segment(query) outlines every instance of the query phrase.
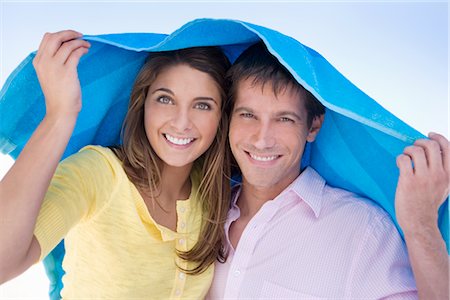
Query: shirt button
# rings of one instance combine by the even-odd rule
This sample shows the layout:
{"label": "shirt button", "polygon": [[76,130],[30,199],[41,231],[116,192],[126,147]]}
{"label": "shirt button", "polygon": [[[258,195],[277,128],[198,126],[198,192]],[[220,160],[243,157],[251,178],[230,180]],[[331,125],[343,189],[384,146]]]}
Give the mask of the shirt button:
{"label": "shirt button", "polygon": [[185,274],[183,273],[179,273],[179,277],[178,275],[179,279],[184,279],[185,278]]}
{"label": "shirt button", "polygon": [[180,288],[179,290],[178,288],[175,292],[175,295],[178,296],[181,294]]}
{"label": "shirt button", "polygon": [[185,242],[185,240],[184,239],[180,239],[179,242],[179,244],[183,245]]}
{"label": "shirt button", "polygon": [[186,207],[181,207],[180,210],[180,212],[184,213],[186,209],[184,208]]}
{"label": "shirt button", "polygon": [[180,223],[180,228],[185,228],[185,225],[187,225],[183,222]]}
{"label": "shirt button", "polygon": [[235,270],[234,273],[234,277],[238,277],[241,273],[240,270]]}

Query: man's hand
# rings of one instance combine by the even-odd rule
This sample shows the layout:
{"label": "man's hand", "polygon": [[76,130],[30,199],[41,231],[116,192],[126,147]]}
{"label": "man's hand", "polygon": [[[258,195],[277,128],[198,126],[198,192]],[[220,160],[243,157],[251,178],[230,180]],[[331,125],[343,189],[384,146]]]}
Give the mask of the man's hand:
{"label": "man's hand", "polygon": [[395,206],[396,210],[397,220],[399,224],[405,233],[411,231],[415,232],[422,227],[437,226],[437,215],[438,209],[448,196],[449,192],[450,176],[450,143],[446,138],[439,134],[429,133],[429,139],[422,139],[418,140],[411,146],[405,148],[404,153],[397,157],[397,165],[400,171],[399,181],[397,186]]}

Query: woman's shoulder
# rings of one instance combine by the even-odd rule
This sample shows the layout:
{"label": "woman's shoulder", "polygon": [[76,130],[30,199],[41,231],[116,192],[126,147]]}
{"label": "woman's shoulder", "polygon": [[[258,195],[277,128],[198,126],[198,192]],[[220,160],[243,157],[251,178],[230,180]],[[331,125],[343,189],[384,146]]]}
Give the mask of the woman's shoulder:
{"label": "woman's shoulder", "polygon": [[79,168],[84,168],[88,170],[95,171],[93,170],[102,171],[113,171],[113,173],[118,173],[122,170],[122,166],[120,161],[111,148],[95,145],[89,145],[84,147],[74,154],[65,159],[62,163],[69,166]]}
{"label": "woman's shoulder", "polygon": [[86,156],[99,157],[103,157],[106,159],[111,160],[118,161],[118,159],[114,152],[110,147],[106,147],[98,145],[87,145],[79,150],[77,154],[82,153],[86,155]]}

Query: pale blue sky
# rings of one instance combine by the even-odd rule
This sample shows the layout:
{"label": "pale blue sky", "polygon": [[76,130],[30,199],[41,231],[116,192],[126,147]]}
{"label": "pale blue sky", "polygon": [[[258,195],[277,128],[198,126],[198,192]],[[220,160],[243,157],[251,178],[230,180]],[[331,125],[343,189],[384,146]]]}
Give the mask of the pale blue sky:
{"label": "pale blue sky", "polygon": [[[86,34],[125,32],[147,32],[170,33],[192,19],[204,17],[238,19],[275,29],[294,38],[318,51],[349,79],[361,89],[403,120],[425,134],[430,131],[437,131],[449,136],[448,39],[448,1],[431,2],[427,1],[345,1],[290,1],[282,2],[253,1],[244,3],[200,1],[154,2],[137,1],[122,3],[118,2],[56,1],[10,1],[0,0],[0,82],[1,86],[14,68],[32,51],[36,50],[43,33],[71,28]],[[30,274],[24,276],[0,288],[0,298],[11,297],[25,297],[34,278]],[[0,179],[12,162],[0,154]],[[41,296],[35,288],[32,299]],[[47,286],[42,289],[44,298]],[[22,288],[25,283],[29,288]]]}
{"label": "pale blue sky", "polygon": [[291,36],[321,53],[348,78],[365,92],[399,117],[423,133],[433,130],[448,134],[448,2],[383,2],[379,1],[363,2],[359,1],[293,2],[274,3],[268,2],[229,3],[219,2],[130,2],[126,3],[112,2],[32,2],[4,1],[2,7],[1,84],[6,77],[28,53],[36,49],[44,32],[72,28],[87,34],[95,34],[117,32],[155,32],[170,33],[188,21],[199,17],[227,18],[238,19],[269,27]]}

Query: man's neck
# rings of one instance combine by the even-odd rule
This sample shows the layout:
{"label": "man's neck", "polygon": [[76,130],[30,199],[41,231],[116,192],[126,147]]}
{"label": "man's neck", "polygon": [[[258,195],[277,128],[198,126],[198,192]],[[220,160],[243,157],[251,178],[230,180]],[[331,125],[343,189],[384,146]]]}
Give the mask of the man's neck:
{"label": "man's neck", "polygon": [[241,215],[243,217],[251,219],[261,208],[265,203],[275,198],[283,192],[294,180],[289,180],[273,186],[269,187],[262,187],[253,185],[248,182],[244,178],[243,180],[241,192],[237,201],[237,204],[240,209]]}
{"label": "man's neck", "polygon": [[242,188],[236,203],[240,210],[240,215],[238,219],[231,224],[229,231],[230,242],[234,249],[236,249],[242,234],[248,224],[266,202],[274,199],[284,191],[300,174],[292,174],[292,176],[287,176],[281,181],[268,187],[254,185],[249,183],[244,176],[242,183]]}

